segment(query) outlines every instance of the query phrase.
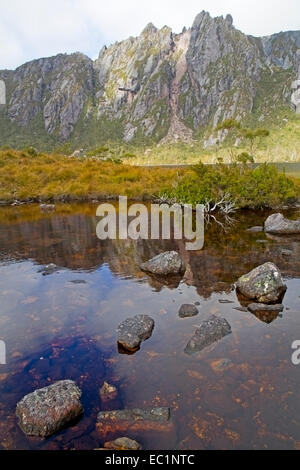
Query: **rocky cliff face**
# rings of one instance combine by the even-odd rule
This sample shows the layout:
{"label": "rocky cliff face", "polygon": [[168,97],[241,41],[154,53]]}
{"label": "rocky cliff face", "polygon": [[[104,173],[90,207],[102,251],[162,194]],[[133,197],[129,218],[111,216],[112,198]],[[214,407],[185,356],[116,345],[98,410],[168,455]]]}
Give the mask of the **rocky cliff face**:
{"label": "rocky cliff face", "polygon": [[300,31],[280,33],[268,37],[258,38],[246,35],[234,28],[232,16],[213,18],[206,12],[202,12],[196,18],[191,28],[175,34],[166,26],[159,30],[150,23],[137,38],[131,38],[101,49],[98,59],[94,61],[79,53],[36,60],[11,71],[0,71],[0,143],[7,144],[13,138],[18,142],[17,136],[33,130],[36,137],[52,145],[69,140],[98,142],[117,139],[129,142],[170,142],[176,140],[190,141],[206,129],[211,130],[226,117],[244,121],[254,109],[259,119],[263,120],[266,113],[274,113],[277,106],[292,106],[295,111],[299,111],[300,49]]}

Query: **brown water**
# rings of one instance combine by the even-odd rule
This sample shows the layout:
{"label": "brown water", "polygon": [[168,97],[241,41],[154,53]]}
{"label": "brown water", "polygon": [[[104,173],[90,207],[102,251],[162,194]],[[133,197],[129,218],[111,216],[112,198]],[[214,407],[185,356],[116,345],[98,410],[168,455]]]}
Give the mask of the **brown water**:
{"label": "brown water", "polygon": [[[206,228],[204,249],[199,252],[186,252],[182,241],[99,241],[96,236],[95,206],[86,204],[61,205],[54,214],[42,214],[37,206],[0,208],[0,339],[5,341],[7,348],[7,365],[0,365],[0,449],[90,449],[101,447],[103,443],[95,428],[97,412],[110,406],[101,404],[99,389],[105,380],[119,388],[118,407],[137,407],[170,406],[174,430],[168,432],[130,434],[147,449],[300,449],[300,366],[293,365],[291,344],[300,337],[300,237],[281,238],[245,232],[248,227],[262,224],[268,214],[247,212],[236,215],[236,224],[225,232],[214,222]],[[74,379],[83,391],[84,416],[78,423],[46,440],[27,438],[19,429],[14,413],[16,404],[25,394],[58,380]],[[237,310],[240,306],[233,285],[238,277],[258,265],[270,260],[276,263],[284,275],[288,288],[284,301],[285,311],[267,323],[248,312]],[[119,354],[116,342],[116,329],[121,320],[139,313],[148,314],[156,320],[152,337],[141,345],[140,351],[131,356]],[[167,285],[140,272],[139,263],[169,248],[179,250],[188,267],[185,278],[179,283]],[[196,327],[212,313],[227,318],[233,333],[195,356],[186,356],[184,349]],[[199,316],[181,320],[177,314],[182,303],[200,302]],[[50,262],[61,267],[56,273],[44,276],[40,269]],[[299,210],[287,213],[289,217],[300,217]],[[283,256],[282,249],[292,250],[291,256]],[[223,358],[231,361],[227,367],[222,367]]]}

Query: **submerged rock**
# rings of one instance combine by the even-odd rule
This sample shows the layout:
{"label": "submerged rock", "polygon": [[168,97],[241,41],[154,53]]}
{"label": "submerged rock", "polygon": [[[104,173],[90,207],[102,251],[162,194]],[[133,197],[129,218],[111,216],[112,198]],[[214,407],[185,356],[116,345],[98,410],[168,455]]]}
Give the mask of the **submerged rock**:
{"label": "submerged rock", "polygon": [[62,380],[51,385],[37,390],[25,396],[17,405],[16,410],[16,414],[19,419],[19,424],[24,433],[31,436],[46,437],[50,436],[55,433],[80,416],[83,412],[83,408],[81,404],[80,399],[82,393],[78,386],[72,380]]}
{"label": "submerged rock", "polygon": [[278,213],[279,214],[274,214],[269,217],[265,222],[264,228],[265,232],[273,234],[300,234],[300,220],[295,220],[297,221],[286,219],[282,214]]}
{"label": "submerged rock", "polygon": [[223,358],[221,359],[212,361],[211,364],[210,363],[212,369],[216,372],[222,372],[232,367],[233,363],[229,358]]}
{"label": "submerged rock", "polygon": [[115,434],[117,432],[139,432],[151,430],[158,431],[164,431],[162,432],[170,431],[173,427],[170,421],[170,409],[166,407],[160,407],[147,410],[138,408],[108,411],[102,411],[97,415],[96,430],[104,436]]}
{"label": "submerged rock", "polygon": [[128,318],[122,322],[119,326],[117,330],[118,338],[118,344],[122,346],[126,350],[135,352],[139,349],[141,342],[147,340],[151,336],[154,326],[154,320],[150,317],[146,315],[137,315],[132,318]]}
{"label": "submerged rock", "polygon": [[233,307],[233,309],[239,311],[243,312],[247,312],[248,311],[247,307],[239,306],[241,307]]}
{"label": "submerged rock", "polygon": [[258,304],[254,303],[249,305],[248,306],[248,310],[252,313],[261,312],[259,311],[272,312],[281,312],[284,310],[284,306],[281,304],[275,304],[271,305],[267,304]]}
{"label": "submerged rock", "polygon": [[118,393],[118,392],[117,388],[113,385],[111,385],[106,382],[105,381],[102,387],[101,387],[99,392],[102,402],[107,402],[113,400],[117,397]]}
{"label": "submerged rock", "polygon": [[268,324],[272,323],[279,315],[284,309],[284,308],[282,304],[273,305],[261,304],[251,304],[249,305],[248,306],[248,310],[252,313],[261,321]]}
{"label": "submerged rock", "polygon": [[282,304],[271,305],[265,304],[253,304],[255,303],[248,305],[248,311],[249,311],[255,315],[259,320],[265,323],[269,324],[271,323],[278,318],[279,314],[284,310],[284,308]]}
{"label": "submerged rock", "polygon": [[139,421],[144,421],[165,422],[170,419],[170,409],[167,407],[156,407],[158,408],[144,409],[138,408],[118,410],[106,411],[100,411],[97,418],[97,422],[100,422],[104,420],[109,420],[132,421],[132,422]]}
{"label": "submerged rock", "polygon": [[270,304],[275,303],[282,299],[286,291],[287,287],[284,283],[280,272],[275,264],[269,262],[256,268],[249,273],[238,279],[236,287],[237,291],[247,298],[262,303]]}
{"label": "submerged rock", "polygon": [[118,438],[113,441],[106,442],[104,445],[104,448],[110,450],[140,450],[143,448],[142,447],[138,442],[127,437],[122,437]]}
{"label": "submerged rock", "polygon": [[185,354],[192,355],[201,351],[215,342],[230,334],[231,332],[231,327],[225,318],[220,318],[212,314],[208,319],[202,323],[188,343],[185,349]]}
{"label": "submerged rock", "polygon": [[165,276],[170,275],[177,275],[182,274],[185,270],[185,266],[183,261],[178,253],[174,251],[169,251],[171,252],[166,252],[158,255],[146,262],[141,264],[140,267],[142,270],[156,275],[161,275]]}
{"label": "submerged rock", "polygon": [[197,315],[199,312],[195,305],[191,304],[184,304],[180,307],[179,312],[179,316],[182,318],[192,317]]}

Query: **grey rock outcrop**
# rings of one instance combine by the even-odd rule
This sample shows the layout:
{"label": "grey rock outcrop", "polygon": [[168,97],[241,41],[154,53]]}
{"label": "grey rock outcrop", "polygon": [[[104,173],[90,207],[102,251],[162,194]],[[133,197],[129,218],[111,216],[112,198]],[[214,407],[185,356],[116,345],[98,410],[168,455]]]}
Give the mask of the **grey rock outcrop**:
{"label": "grey rock outcrop", "polygon": [[300,114],[300,78],[292,83],[292,91],[291,102],[297,114]]}
{"label": "grey rock outcrop", "polygon": [[8,104],[8,115],[11,121],[25,127],[29,125],[31,121],[38,118],[43,122],[45,131],[49,134],[57,133],[62,140],[66,140],[70,136],[87,100],[92,96],[94,83],[94,72],[92,60],[80,53],[70,55],[60,54],[54,57],[36,60],[23,65],[15,70],[11,83],[13,88]]}
{"label": "grey rock outcrop", "polygon": [[6,85],[4,80],[0,80],[0,105],[6,105]]}
{"label": "grey rock outcrop", "polygon": [[271,214],[265,222],[264,230],[268,233],[273,234],[300,234],[300,220],[290,220],[285,218],[282,214],[278,213],[279,214]]}
{"label": "grey rock outcrop", "polygon": [[[94,61],[79,52],[70,55],[60,54],[54,57],[39,59],[25,64],[13,71],[0,71],[0,84],[5,82],[7,91],[5,113],[6,124],[18,135],[19,126],[30,130],[32,125],[43,139],[52,138],[53,146],[58,140],[65,141],[74,138],[77,144],[82,136],[97,129],[100,139],[122,139],[128,142],[138,139],[167,143],[180,140],[190,142],[199,129],[213,129],[226,118],[241,120],[251,112],[254,104],[260,103],[264,115],[266,108],[270,113],[275,112],[276,104],[291,106],[299,113],[299,87],[293,88],[300,76],[300,31],[285,32],[261,38],[246,35],[236,29],[231,16],[213,18],[204,10],[196,18],[191,28],[184,28],[180,34],[175,34],[168,26],[158,29],[150,22],[138,37],[132,37],[101,49],[98,58]],[[216,135],[210,131],[202,138],[206,146],[214,145],[218,141],[222,141],[227,135]],[[274,90],[271,101],[263,91],[263,80],[271,79]],[[282,87],[282,73],[286,74],[285,83]],[[279,71],[281,76],[277,86],[276,75]],[[0,144],[5,131],[0,129]]]}
{"label": "grey rock outcrop", "polygon": [[284,283],[280,272],[277,267],[272,263],[268,262],[263,265],[256,268],[247,274],[243,276],[237,281],[236,288],[238,292],[248,299],[267,304],[278,303],[278,301],[282,299],[286,291],[287,287]]}
{"label": "grey rock outcrop", "polygon": [[63,380],[44,388],[35,391],[25,396],[17,405],[16,410],[16,414],[19,419],[19,424],[24,433],[31,436],[44,437],[49,437],[80,416],[83,412],[83,408],[80,401],[81,391],[73,381],[69,380]]}

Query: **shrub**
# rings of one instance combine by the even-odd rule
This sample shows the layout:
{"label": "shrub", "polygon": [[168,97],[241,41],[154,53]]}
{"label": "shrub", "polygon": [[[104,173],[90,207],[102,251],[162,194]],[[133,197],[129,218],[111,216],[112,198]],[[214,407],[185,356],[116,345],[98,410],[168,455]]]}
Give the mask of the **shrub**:
{"label": "shrub", "polygon": [[274,165],[266,164],[262,164],[254,170],[251,166],[235,164],[229,166],[221,163],[215,166],[200,163],[193,167],[193,173],[188,173],[180,180],[175,181],[171,188],[165,188],[163,192],[163,196],[180,203],[202,204],[208,201],[217,202],[227,193],[238,208],[254,208],[275,207],[290,199],[298,197],[300,192],[294,181],[279,172]]}
{"label": "shrub", "polygon": [[24,149],[23,150],[24,153],[26,153],[31,156],[34,157],[38,155],[38,150],[35,148],[31,146],[28,147]]}

